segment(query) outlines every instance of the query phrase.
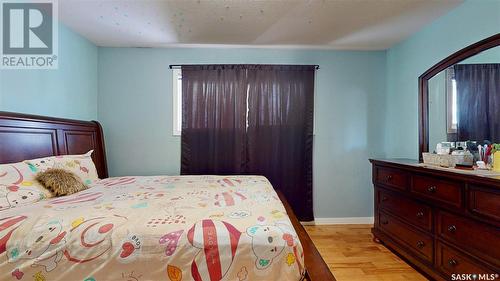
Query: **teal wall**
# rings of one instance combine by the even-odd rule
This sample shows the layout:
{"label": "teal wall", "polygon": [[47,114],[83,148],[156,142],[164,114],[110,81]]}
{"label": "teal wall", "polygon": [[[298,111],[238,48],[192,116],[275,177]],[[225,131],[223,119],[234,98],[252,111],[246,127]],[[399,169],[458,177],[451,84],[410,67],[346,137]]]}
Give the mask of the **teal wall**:
{"label": "teal wall", "polygon": [[63,25],[59,25],[59,68],[52,70],[0,70],[0,110],[78,119],[88,120],[97,118],[97,71],[98,49],[95,45],[73,32]]}
{"label": "teal wall", "polygon": [[432,152],[438,143],[447,141],[447,109],[446,80],[446,72],[442,71],[430,79],[428,87],[429,91],[429,147]]}
{"label": "teal wall", "polygon": [[418,77],[429,68],[447,56],[473,43],[500,32],[500,0],[469,0],[427,26],[406,40],[389,49],[387,53],[386,71],[387,85],[385,121],[385,150],[388,157],[403,157],[416,159],[418,155]]}
{"label": "teal wall", "polygon": [[135,175],[178,174],[180,161],[180,138],[172,136],[172,76],[168,64],[237,63],[309,64],[319,64],[321,69],[317,71],[315,101],[314,186],[315,217],[364,217],[372,215],[373,199],[369,158],[383,156],[385,73],[385,52],[314,51],[281,49],[211,49],[189,48],[179,49],[171,48],[155,49],[133,48],[99,48],[99,82],[98,115],[105,131],[108,161],[111,175]]}

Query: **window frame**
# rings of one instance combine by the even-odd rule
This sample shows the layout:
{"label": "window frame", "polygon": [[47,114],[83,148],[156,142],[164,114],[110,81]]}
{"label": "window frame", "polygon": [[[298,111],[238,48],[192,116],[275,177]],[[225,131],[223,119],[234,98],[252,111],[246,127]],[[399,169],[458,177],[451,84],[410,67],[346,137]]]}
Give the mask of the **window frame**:
{"label": "window frame", "polygon": [[[454,106],[456,112],[458,110],[457,105],[456,81],[454,84],[454,71],[453,66],[445,70],[446,82],[446,112],[447,134],[457,134],[458,119],[454,124],[453,120],[453,116],[454,110],[453,111]],[[455,93],[455,99],[453,96]]]}
{"label": "window frame", "polygon": [[172,102],[173,100],[172,107],[172,136],[181,136],[182,130],[182,72],[180,68],[173,68],[172,71]]}

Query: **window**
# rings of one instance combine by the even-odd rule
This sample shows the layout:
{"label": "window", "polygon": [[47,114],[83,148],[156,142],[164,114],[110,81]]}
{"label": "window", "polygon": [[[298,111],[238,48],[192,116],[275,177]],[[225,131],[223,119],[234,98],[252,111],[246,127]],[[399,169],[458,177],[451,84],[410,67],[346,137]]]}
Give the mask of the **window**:
{"label": "window", "polygon": [[[173,97],[173,119],[172,117],[173,123],[173,136],[180,136],[182,129],[182,73],[181,69],[173,69],[172,74],[172,83],[173,87],[172,91]],[[247,107],[246,126],[248,130],[248,110],[249,112],[248,103],[248,92],[250,87],[248,84],[247,89]]]}
{"label": "window", "polygon": [[182,74],[181,69],[173,69],[172,74],[172,78],[173,92],[172,90],[173,98],[173,136],[180,136],[182,128]]}
{"label": "window", "polygon": [[453,68],[448,68],[446,71],[446,85],[447,107],[447,133],[452,134],[457,133],[458,117],[457,96],[457,86],[456,81],[454,78],[454,72]]}

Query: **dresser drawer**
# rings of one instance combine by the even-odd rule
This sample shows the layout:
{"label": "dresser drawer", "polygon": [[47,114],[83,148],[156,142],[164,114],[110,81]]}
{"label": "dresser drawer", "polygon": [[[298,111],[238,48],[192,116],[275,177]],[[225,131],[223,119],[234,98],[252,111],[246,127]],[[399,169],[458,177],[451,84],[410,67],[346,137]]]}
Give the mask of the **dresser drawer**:
{"label": "dresser drawer", "polygon": [[460,217],[446,212],[440,211],[438,217],[437,234],[460,248],[465,250],[476,256],[479,256],[495,265],[500,265],[500,232],[498,228],[479,223],[469,219]]}
{"label": "dresser drawer", "polygon": [[[493,274],[496,273],[492,270],[488,269],[483,265],[475,261],[459,251],[453,249],[439,242],[438,241],[437,246],[436,264],[440,271],[448,276],[448,280],[452,280],[451,277],[452,274]],[[488,279],[490,280],[494,280],[494,279]],[[484,280],[489,280],[487,279],[483,279]]]}
{"label": "dresser drawer", "polygon": [[479,187],[471,186],[469,190],[468,202],[468,206],[471,213],[498,221],[500,221],[500,192],[496,191],[483,189]]}
{"label": "dresser drawer", "polygon": [[406,190],[409,184],[409,176],[404,171],[388,168],[376,167],[375,174],[376,172],[375,178],[376,182],[387,186],[403,190]]}
{"label": "dresser drawer", "polygon": [[460,207],[462,202],[462,189],[463,185],[459,183],[451,181],[441,180],[435,178],[422,176],[413,176],[412,179],[411,191],[416,194],[418,194],[435,201],[441,202],[453,205],[453,206]]}
{"label": "dresser drawer", "polygon": [[408,225],[407,225],[396,218],[383,212],[379,212],[379,226],[382,230],[390,235],[394,239],[402,244],[422,258],[432,263],[433,259],[433,241],[432,237],[423,233]]}
{"label": "dresser drawer", "polygon": [[379,202],[378,203],[380,208],[394,215],[401,217],[405,221],[423,228],[429,231],[433,230],[432,229],[432,209],[428,206],[402,196],[396,195],[396,194],[378,189],[379,194],[378,197]]}

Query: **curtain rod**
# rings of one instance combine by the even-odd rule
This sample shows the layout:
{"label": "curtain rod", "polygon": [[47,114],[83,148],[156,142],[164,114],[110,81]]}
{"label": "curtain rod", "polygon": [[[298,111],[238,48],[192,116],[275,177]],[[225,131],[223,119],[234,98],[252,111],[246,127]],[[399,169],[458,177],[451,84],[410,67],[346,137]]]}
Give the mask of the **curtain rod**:
{"label": "curtain rod", "polygon": [[[169,68],[172,69],[178,69],[182,67],[183,66],[191,66],[189,65],[169,65]],[[318,70],[320,69],[320,66],[318,65],[313,65],[317,71]]]}

